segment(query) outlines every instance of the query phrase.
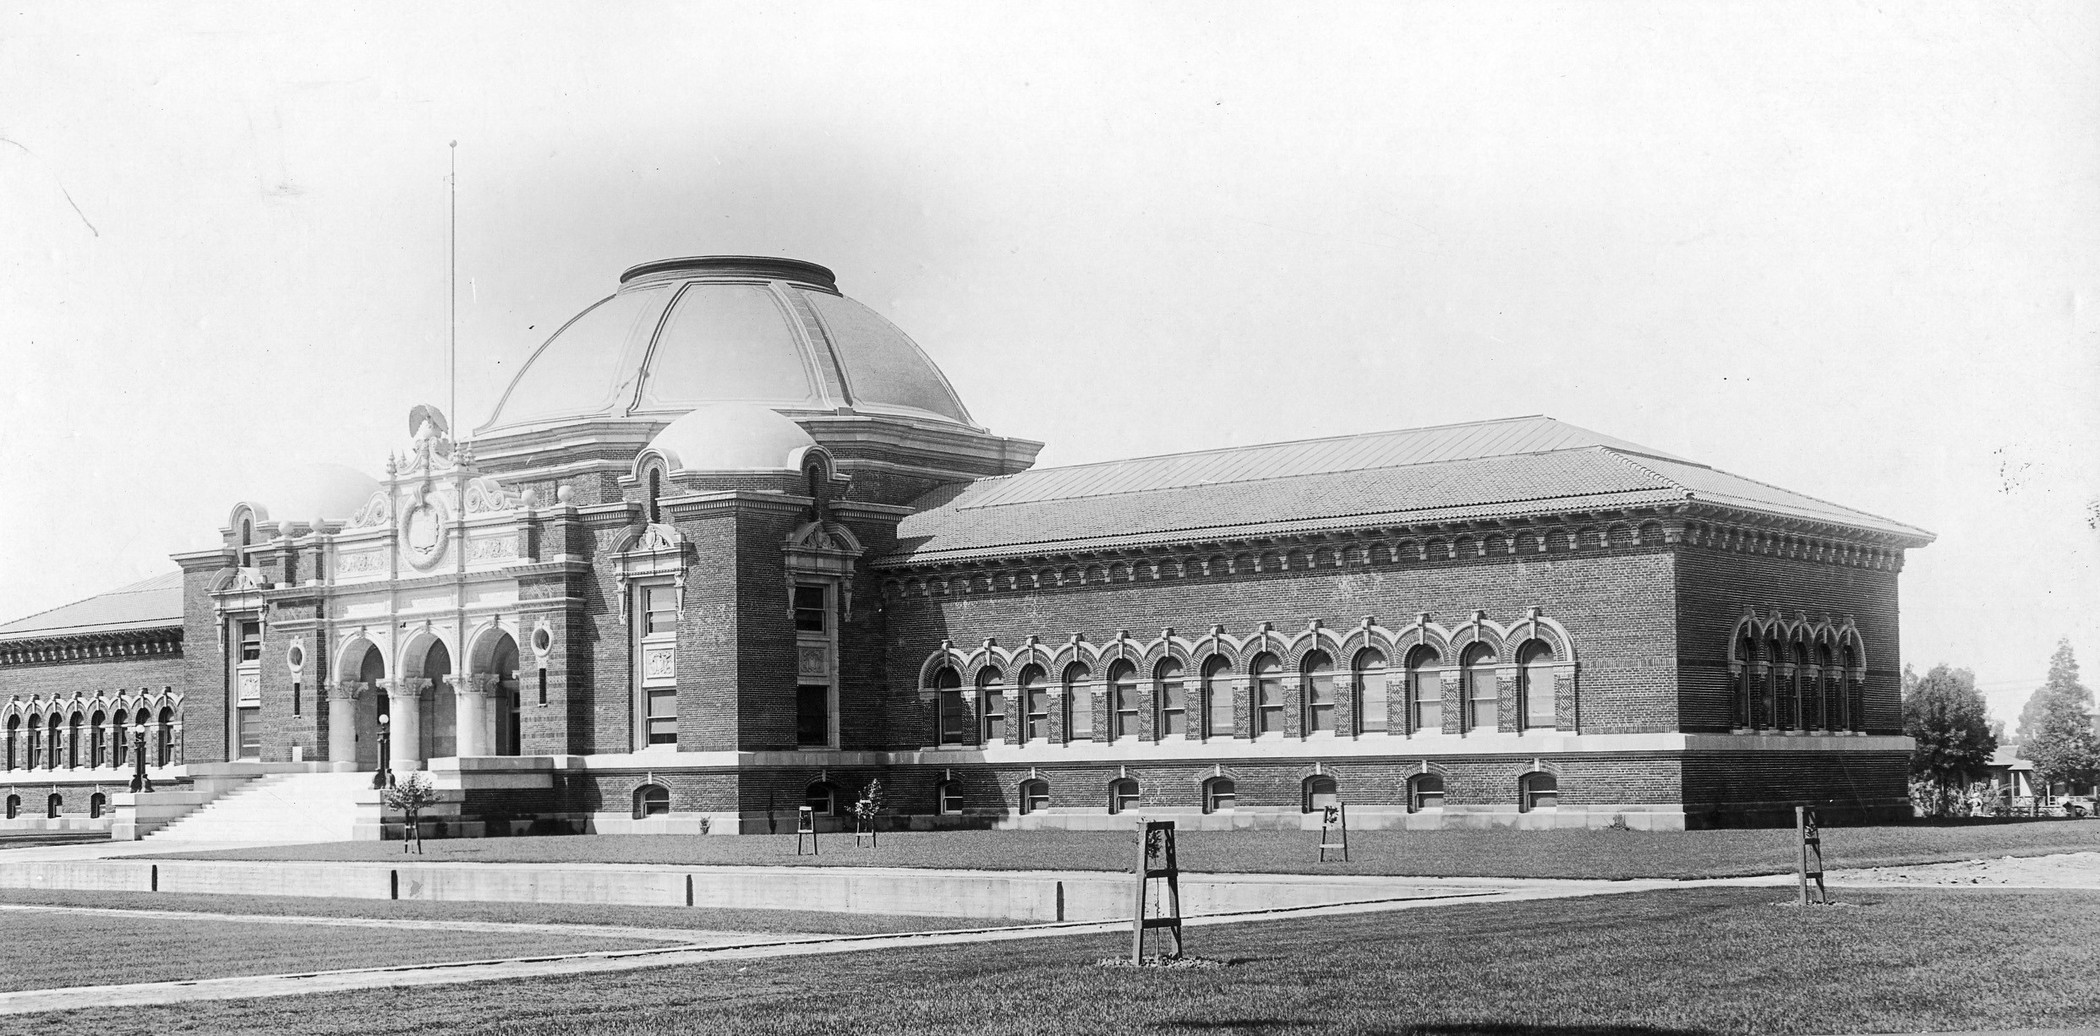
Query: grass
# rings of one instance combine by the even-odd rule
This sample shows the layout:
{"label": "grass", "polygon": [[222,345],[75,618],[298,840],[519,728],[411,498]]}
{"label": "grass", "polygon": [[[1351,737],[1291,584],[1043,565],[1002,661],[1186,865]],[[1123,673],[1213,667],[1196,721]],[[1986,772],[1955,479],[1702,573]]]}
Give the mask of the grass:
{"label": "grass", "polygon": [[80,913],[9,914],[5,938],[0,940],[0,990],[6,991],[313,971],[662,946],[663,942],[549,934],[364,929],[313,925],[263,925]]}
{"label": "grass", "polygon": [[[1182,868],[1195,872],[1307,873],[1546,878],[1701,878],[1784,872],[1795,867],[1791,829],[1655,832],[1601,830],[1357,832],[1350,837],[1352,863],[1316,863],[1316,832],[1184,831],[1177,840]],[[501,863],[623,863],[686,866],[731,865],[945,867],[974,869],[1129,870],[1135,841],[1131,832],[1045,831],[886,832],[878,849],[854,849],[849,836],[827,836],[823,853],[796,857],[794,836],[590,835],[430,841],[423,860]],[[1825,866],[1836,868],[1967,860],[1982,857],[2100,850],[2100,821],[2057,820],[1824,828]],[[403,861],[398,843],[350,842],[176,853],[161,858],[270,860]]]}
{"label": "grass", "polygon": [[1123,937],[1060,938],[660,968],[586,976],[50,1014],[15,1018],[24,1032],[98,1034],[199,1032],[334,1036],[443,1032],[473,1036],[654,1036],[673,1033],[1093,1036],[1100,1033],[1457,1034],[1576,1036],[1593,1033],[1876,1032],[2100,1024],[2100,894],[1849,893],[1840,906],[1807,909],[1786,905],[1783,889],[1706,888],[1598,898],[1468,906],[1190,929],[1190,952],[1232,962],[1222,969],[1162,971],[1100,968],[1092,961],[1128,950]]}
{"label": "grass", "polygon": [[[589,904],[400,901],[371,899],[0,889],[0,903],[253,915],[496,922],[530,924],[582,924],[726,932],[832,934],[854,935],[985,927],[1014,922],[981,919],[840,913]],[[18,915],[9,915],[9,926],[38,922]]]}

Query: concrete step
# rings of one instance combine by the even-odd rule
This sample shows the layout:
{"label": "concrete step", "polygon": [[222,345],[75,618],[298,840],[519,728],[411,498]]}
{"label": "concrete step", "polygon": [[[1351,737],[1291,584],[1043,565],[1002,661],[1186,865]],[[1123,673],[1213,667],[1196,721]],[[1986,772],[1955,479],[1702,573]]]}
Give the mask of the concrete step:
{"label": "concrete step", "polygon": [[356,795],[370,788],[370,774],[332,773],[269,774],[225,795],[146,837],[172,841],[265,841],[304,842],[349,840],[358,814]]}

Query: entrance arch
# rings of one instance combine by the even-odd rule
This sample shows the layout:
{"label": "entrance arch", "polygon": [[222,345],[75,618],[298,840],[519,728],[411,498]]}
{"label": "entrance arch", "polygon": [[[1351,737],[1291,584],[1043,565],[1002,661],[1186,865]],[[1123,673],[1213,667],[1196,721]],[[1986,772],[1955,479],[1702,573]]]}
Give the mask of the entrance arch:
{"label": "entrance arch", "polygon": [[461,736],[461,744],[472,744],[486,755],[518,756],[521,748],[518,675],[519,655],[517,643],[510,633],[491,627],[475,640],[469,663],[474,693],[461,699],[480,711],[475,715],[462,717],[462,722],[473,722],[478,737]]}

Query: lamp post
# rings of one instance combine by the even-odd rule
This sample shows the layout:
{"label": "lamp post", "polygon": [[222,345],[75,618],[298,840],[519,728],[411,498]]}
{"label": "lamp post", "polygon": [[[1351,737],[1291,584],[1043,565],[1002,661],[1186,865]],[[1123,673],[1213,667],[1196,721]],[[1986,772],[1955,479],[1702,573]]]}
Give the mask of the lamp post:
{"label": "lamp post", "polygon": [[134,773],[129,787],[133,793],[154,791],[146,772],[147,738],[148,725],[141,720],[132,727],[134,738]]}
{"label": "lamp post", "polygon": [[392,779],[390,771],[390,744],[389,731],[390,717],[383,713],[376,718],[379,726],[378,741],[378,768],[373,781],[373,788],[383,788],[392,786]]}

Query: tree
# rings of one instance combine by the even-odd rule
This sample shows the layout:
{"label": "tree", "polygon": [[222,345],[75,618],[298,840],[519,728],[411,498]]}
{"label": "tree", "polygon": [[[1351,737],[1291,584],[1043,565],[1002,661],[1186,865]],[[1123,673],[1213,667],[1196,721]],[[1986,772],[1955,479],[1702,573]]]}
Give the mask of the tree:
{"label": "tree", "polygon": [[2021,755],[2035,763],[2036,778],[2046,788],[2058,782],[2087,785],[2100,779],[2100,736],[2096,736],[2091,715],[2093,693],[2079,682],[2077,664],[2068,640],[2061,640],[2052,658],[2046,683],[2031,695],[2020,716]]}
{"label": "tree", "polygon": [[885,797],[878,778],[871,780],[865,787],[861,796],[850,809],[856,820],[856,845],[863,834],[867,837],[871,846],[876,844],[876,820],[883,807]]}
{"label": "tree", "polygon": [[408,851],[410,839],[414,842],[418,855],[423,852],[419,820],[421,812],[439,801],[434,784],[428,774],[417,772],[409,775],[383,791],[382,802],[386,808],[405,814],[404,853]]}
{"label": "tree", "polygon": [[1904,731],[1916,742],[1909,765],[1912,778],[1924,786],[1926,811],[1932,815],[1948,815],[1968,784],[1988,774],[1988,763],[1997,746],[1986,713],[1986,704],[1970,670],[1937,665],[1920,679],[1906,668],[1903,705]]}

